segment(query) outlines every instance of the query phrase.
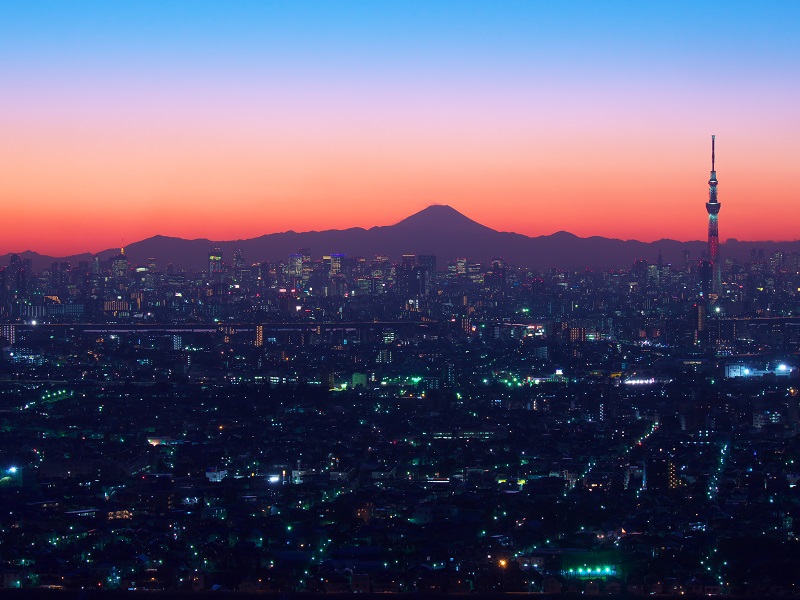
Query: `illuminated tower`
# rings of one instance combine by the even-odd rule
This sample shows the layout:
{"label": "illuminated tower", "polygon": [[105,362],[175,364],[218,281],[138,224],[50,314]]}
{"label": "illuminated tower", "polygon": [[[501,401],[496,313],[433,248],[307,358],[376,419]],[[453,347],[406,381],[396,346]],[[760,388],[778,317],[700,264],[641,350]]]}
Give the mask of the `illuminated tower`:
{"label": "illuminated tower", "polygon": [[112,275],[117,278],[123,278],[127,276],[130,268],[129,260],[125,254],[124,246],[120,248],[120,253],[112,258],[110,263]]}
{"label": "illuminated tower", "polygon": [[719,256],[718,217],[721,206],[717,199],[717,188],[718,182],[715,169],[715,136],[712,134],[712,168],[709,181],[709,200],[706,204],[707,211],[709,216],[708,225],[708,258],[711,268],[710,297],[712,301],[717,299],[721,293],[721,266]]}
{"label": "illuminated tower", "polygon": [[222,253],[219,247],[215,247],[213,251],[209,252],[208,259],[208,275],[217,275],[223,272],[222,258]]}

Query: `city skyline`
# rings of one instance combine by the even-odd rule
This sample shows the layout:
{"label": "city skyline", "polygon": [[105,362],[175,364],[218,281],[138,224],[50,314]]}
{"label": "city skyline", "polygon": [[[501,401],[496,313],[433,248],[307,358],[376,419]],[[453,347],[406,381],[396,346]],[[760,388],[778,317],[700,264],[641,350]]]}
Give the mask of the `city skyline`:
{"label": "city skyline", "polygon": [[432,204],[447,204],[493,229],[537,236],[565,230],[577,235],[642,240],[703,240],[708,135],[717,134],[725,149],[717,166],[725,173],[722,192],[726,208],[721,240],[794,240],[798,198],[782,181],[799,157],[793,142],[800,130],[791,108],[800,101],[797,84],[786,77],[800,54],[795,32],[800,9],[790,2],[758,7],[737,3],[658,7],[572,3],[555,7],[533,4],[425,4],[287,7],[276,3],[216,6],[211,3],[140,4],[126,7],[73,3],[66,7],[11,3],[0,26],[1,75],[14,92],[0,98],[1,158],[7,167],[0,196],[9,222],[20,224],[2,237],[0,254],[30,250],[57,256],[99,251],[156,235],[229,241],[289,230],[304,231],[389,225]]}
{"label": "city skyline", "polygon": [[[622,269],[637,261],[648,260],[677,266],[695,264],[708,274],[701,278],[713,287],[712,266],[717,265],[720,276],[723,262],[745,263],[777,252],[783,255],[797,254],[800,250],[800,241],[763,241],[729,240],[724,244],[703,240],[680,241],[664,239],[648,242],[607,238],[596,236],[582,238],[563,231],[549,235],[532,237],[494,230],[447,205],[431,205],[391,225],[373,227],[301,232],[290,231],[237,240],[184,239],[175,237],[155,236],[93,253],[85,252],[61,257],[29,252],[0,254],[0,264],[31,260],[29,267],[36,271],[49,268],[54,260],[79,265],[89,259],[108,260],[123,254],[127,266],[178,266],[189,271],[206,270],[210,256],[215,255],[218,269],[247,265],[254,266],[264,262],[287,265],[301,251],[316,259],[326,256],[339,256],[362,260],[371,257],[386,257],[393,261],[416,255],[432,255],[447,263],[463,259],[488,264],[498,257],[515,266],[536,269]],[[702,295],[714,293],[709,287]]]}

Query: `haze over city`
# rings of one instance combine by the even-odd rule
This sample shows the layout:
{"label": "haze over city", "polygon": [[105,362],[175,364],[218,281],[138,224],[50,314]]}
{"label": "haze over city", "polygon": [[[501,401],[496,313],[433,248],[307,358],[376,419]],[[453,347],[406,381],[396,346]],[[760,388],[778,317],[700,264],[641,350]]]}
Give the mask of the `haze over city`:
{"label": "haze over city", "polygon": [[799,201],[790,177],[798,162],[800,86],[795,76],[800,50],[797,2],[754,3],[426,2],[382,3],[217,3],[211,2],[65,3],[5,2],[0,25],[0,76],[8,93],[0,94],[0,164],[4,164],[0,196],[8,227],[0,241],[0,253],[31,250],[56,256],[103,250],[158,234],[217,240],[245,239],[268,233],[389,225],[433,203],[447,204],[493,229],[537,236],[558,231],[648,241],[660,239],[703,240],[709,135],[719,135],[720,200],[725,206],[719,239],[795,240]]}

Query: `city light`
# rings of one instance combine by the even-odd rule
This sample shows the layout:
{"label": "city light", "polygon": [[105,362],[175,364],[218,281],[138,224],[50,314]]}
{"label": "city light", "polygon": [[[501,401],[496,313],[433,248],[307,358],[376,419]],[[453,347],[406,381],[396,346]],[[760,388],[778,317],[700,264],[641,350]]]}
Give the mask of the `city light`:
{"label": "city light", "polygon": [[[756,595],[765,589],[790,593],[792,580],[781,590],[774,572],[755,569],[743,543],[769,565],[800,537],[794,515],[800,422],[794,366],[800,347],[797,287],[800,282],[800,244],[720,242],[714,137],[707,202],[702,180],[682,183],[699,188],[685,219],[707,224],[708,240],[643,243],[556,236],[502,235],[448,206],[432,205],[386,228],[304,232],[227,242],[157,237],[107,252],[61,257],[12,253],[0,267],[0,449],[7,463],[0,485],[6,503],[0,535],[9,586],[26,588],[230,591],[278,595],[364,593],[444,594],[709,595]],[[338,182],[312,171],[309,184],[331,192],[329,219],[339,212]],[[274,203],[264,191],[242,219],[249,222]],[[122,203],[134,212],[148,203],[133,192]],[[151,202],[168,204],[157,178]],[[510,206],[500,185],[496,208],[500,214]],[[382,178],[372,163],[363,166],[369,180]],[[512,213],[533,210],[515,199]],[[278,188],[284,202],[295,202],[292,192]],[[697,151],[707,152],[704,131]],[[231,212],[223,202],[214,215]]]}

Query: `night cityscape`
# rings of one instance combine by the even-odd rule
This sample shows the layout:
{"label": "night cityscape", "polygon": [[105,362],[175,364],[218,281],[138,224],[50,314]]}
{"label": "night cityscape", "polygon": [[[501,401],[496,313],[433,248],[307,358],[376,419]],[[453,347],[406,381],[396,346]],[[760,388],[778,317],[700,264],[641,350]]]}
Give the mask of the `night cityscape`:
{"label": "night cityscape", "polygon": [[795,592],[800,469],[800,375],[800,253],[758,253],[746,264],[719,259],[717,177],[712,163],[708,201],[709,229],[707,258],[677,266],[639,258],[624,270],[532,272],[495,259],[484,265],[465,258],[440,266],[435,255],[352,257],[335,253],[317,258],[306,248],[280,261],[249,263],[239,251],[229,259],[213,248],[203,272],[131,264],[123,251],[107,260],[55,263],[38,273],[16,254],[2,270],[2,499],[7,511],[0,516],[5,587],[346,592],[530,592],[743,594]]}
{"label": "night cityscape", "polygon": [[[561,178],[554,169],[527,172],[513,142],[499,153],[512,183],[475,171],[455,139],[445,162],[424,142],[394,159],[418,186],[414,202],[397,201],[389,177],[382,197],[370,186],[391,171],[369,161],[384,141],[407,143],[396,108],[417,97],[407,90],[383,109],[343,101],[401,90],[367,77],[386,68],[402,81],[407,74],[391,40],[418,41],[411,73],[446,73],[435,113],[412,105],[420,141],[431,122],[464,127],[471,110],[520,108],[492,94],[461,100],[459,64],[492,73],[502,55],[532,62],[528,27],[546,21],[541,43],[559,48],[605,20],[598,7],[579,2],[573,39],[571,14],[539,3],[492,8],[476,1],[472,16],[432,7],[423,27],[410,7],[308,5],[301,25],[294,9],[268,2],[258,8],[200,2],[196,16],[177,3],[153,19],[128,7],[44,11],[33,38],[27,8],[10,9],[7,48],[39,48],[43,53],[13,59],[57,90],[58,39],[85,40],[64,52],[84,57],[86,72],[113,74],[107,93],[93,78],[61,88],[77,95],[23,101],[34,85],[0,107],[0,125],[21,122],[2,199],[6,214],[0,270],[0,597],[99,598],[143,593],[156,597],[260,594],[280,598],[362,594],[507,596],[800,596],[800,250],[796,193],[752,197],[749,177],[762,173],[756,134],[788,144],[798,124],[770,130],[787,112],[751,109],[764,121],[741,130],[725,105],[672,132],[661,122],[664,144],[651,143],[662,182],[615,165],[618,139],[608,134],[607,155],[592,145],[618,121],[637,140],[643,125],[628,114],[601,123],[592,98],[583,109],[599,123],[587,141],[598,166],[581,154],[583,131],[566,132],[564,151],[542,124],[552,117],[567,130],[574,113],[544,115],[537,135],[567,173],[586,165],[587,188],[544,195],[538,180]],[[352,74],[358,91],[323,80],[331,108],[288,86],[286,103],[262,119],[243,98],[264,99],[242,73],[263,73],[243,57],[271,57],[275,48],[288,50],[270,66],[319,60],[325,75]],[[748,68],[733,58],[796,50],[797,4],[780,23],[772,12],[732,10],[720,17],[724,31],[746,31],[749,17],[768,24],[773,35],[742,51],[723,38],[722,75]],[[625,39],[653,59],[665,31],[700,40],[702,27],[681,22],[688,8],[672,9],[645,42],[632,33],[655,9],[631,16],[614,6]],[[201,89],[231,110],[215,134],[209,105],[178,102]],[[278,147],[249,146],[236,110],[255,128],[268,123]],[[150,67],[165,62],[152,98],[132,57],[141,49]],[[484,35],[501,49],[481,63],[468,44]],[[230,46],[195,72],[190,66],[200,47],[220,48]],[[183,119],[197,121],[208,147],[178,133]],[[440,192],[463,173],[463,203]],[[65,133],[80,117],[99,125],[71,138]],[[326,161],[365,162],[331,176]],[[40,116],[55,128],[46,143],[33,124]],[[98,170],[97,184],[81,180],[82,164]],[[612,52],[621,78],[635,65]],[[141,156],[137,126],[153,126]],[[377,54],[346,70],[334,61]],[[35,155],[51,178],[30,176]],[[269,185],[247,169],[262,160]],[[705,42],[688,42],[687,56],[698,57]],[[474,135],[501,129],[502,114]],[[637,169],[651,160],[626,148]],[[667,203],[678,185],[692,196]],[[590,40],[612,40],[609,24]],[[61,157],[76,176],[59,177]],[[202,146],[203,160],[180,162]],[[603,85],[588,83],[601,104]],[[229,86],[218,99],[212,80]],[[276,68],[275,81],[296,81]]]}

